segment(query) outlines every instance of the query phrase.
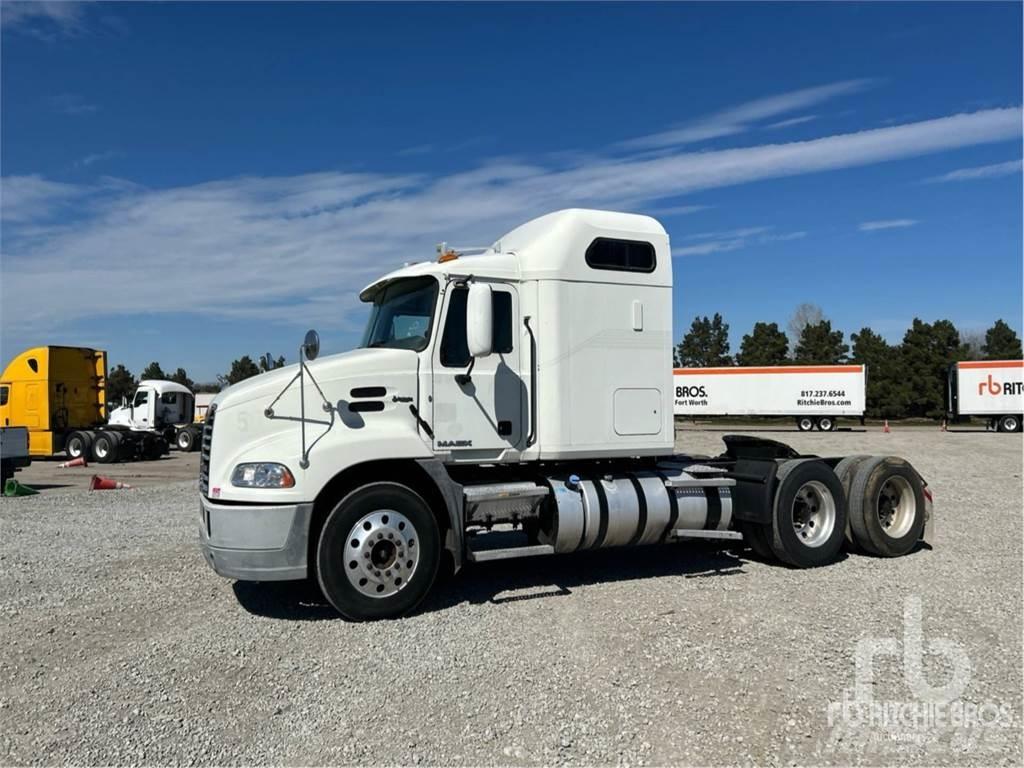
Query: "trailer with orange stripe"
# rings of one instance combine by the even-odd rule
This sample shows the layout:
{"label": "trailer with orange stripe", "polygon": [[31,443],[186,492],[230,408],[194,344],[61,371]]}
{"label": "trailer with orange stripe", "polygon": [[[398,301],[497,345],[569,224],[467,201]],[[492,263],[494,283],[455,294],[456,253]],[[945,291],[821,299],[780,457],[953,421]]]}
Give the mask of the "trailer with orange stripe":
{"label": "trailer with orange stripe", "polygon": [[965,361],[954,364],[949,368],[947,395],[947,408],[950,420],[955,421],[971,416],[987,418],[989,427],[1001,432],[1020,432],[1024,410],[1024,360],[997,360],[993,361]]}
{"label": "trailer with orange stripe", "polygon": [[801,432],[816,428],[823,431],[835,430],[839,416],[862,418],[865,411],[866,369],[864,365],[795,366],[684,368],[674,368],[674,413],[678,416],[694,417],[713,416],[792,416]]}

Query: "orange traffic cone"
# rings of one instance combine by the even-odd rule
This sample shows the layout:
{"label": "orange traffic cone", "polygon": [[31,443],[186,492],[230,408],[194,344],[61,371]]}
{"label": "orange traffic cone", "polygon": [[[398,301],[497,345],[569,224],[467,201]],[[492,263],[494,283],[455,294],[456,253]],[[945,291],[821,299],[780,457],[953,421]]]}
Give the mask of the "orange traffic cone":
{"label": "orange traffic cone", "polygon": [[884,422],[883,431],[883,433],[890,433],[891,431],[888,422],[887,418]]}
{"label": "orange traffic cone", "polygon": [[58,468],[85,467],[89,466],[88,465],[86,459],[83,457],[79,457],[69,461],[65,462],[58,465]]}
{"label": "orange traffic cone", "polygon": [[121,489],[132,489],[131,485],[106,477],[97,475],[93,475],[90,482],[90,491],[98,490]]}

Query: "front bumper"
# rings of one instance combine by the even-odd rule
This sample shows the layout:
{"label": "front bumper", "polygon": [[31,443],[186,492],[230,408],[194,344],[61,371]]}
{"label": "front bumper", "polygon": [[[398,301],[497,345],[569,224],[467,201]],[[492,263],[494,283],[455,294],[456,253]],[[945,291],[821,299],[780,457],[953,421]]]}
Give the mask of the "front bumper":
{"label": "front bumper", "polygon": [[199,531],[200,548],[207,562],[214,571],[224,577],[248,581],[279,581],[304,579],[307,575],[308,534],[313,505],[309,503],[294,505],[268,505],[264,506],[219,504],[201,496]]}

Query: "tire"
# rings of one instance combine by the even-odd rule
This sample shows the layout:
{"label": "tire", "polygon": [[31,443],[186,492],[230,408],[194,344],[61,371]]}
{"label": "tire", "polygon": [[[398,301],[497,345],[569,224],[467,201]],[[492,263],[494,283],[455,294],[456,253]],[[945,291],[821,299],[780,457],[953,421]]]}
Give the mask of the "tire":
{"label": "tire", "polygon": [[773,509],[771,549],[779,560],[800,568],[817,567],[834,561],[843,545],[847,517],[846,498],[839,479],[829,466],[820,460],[810,459],[796,459],[782,463],[777,473],[778,484]]}
{"label": "tire", "polygon": [[91,452],[92,444],[91,436],[87,432],[77,431],[73,431],[67,436],[65,444],[65,452],[69,459],[76,459],[84,456],[88,458]]}
{"label": "tire", "polygon": [[193,451],[196,442],[194,432],[189,428],[184,428],[179,431],[176,437],[176,444],[179,450],[185,452],[189,452]]}
{"label": "tire", "polygon": [[837,428],[837,424],[834,418],[830,416],[822,416],[817,419],[816,423],[817,427],[820,431],[827,432],[835,431]]}
{"label": "tire", "polygon": [[1021,422],[1018,416],[1012,415],[1005,415],[998,418],[997,429],[1000,432],[1016,432],[1021,430]]}
{"label": "tire", "polygon": [[772,561],[776,559],[771,547],[771,536],[769,527],[758,523],[747,521],[738,521],[738,528],[743,535],[744,541],[757,557],[763,560]]}
{"label": "tire", "polygon": [[4,485],[5,486],[8,479],[13,478],[14,474],[14,468],[6,461],[0,461],[0,494],[2,494]]}
{"label": "tire", "polygon": [[815,420],[809,416],[796,417],[796,424],[799,431],[804,432],[813,431],[815,424]]}
{"label": "tire", "polygon": [[852,484],[857,468],[865,461],[873,457],[869,455],[854,455],[843,458],[836,466],[834,471],[842,486],[847,500],[848,510],[847,524],[845,528],[845,543],[848,551],[855,552],[859,551],[850,523],[850,518],[852,514],[851,498]]}
{"label": "tire", "polygon": [[911,551],[922,536],[925,524],[925,503],[922,480],[910,464],[898,457],[874,457],[858,466],[851,488],[850,519],[851,529],[858,546],[867,553],[885,557],[901,556]]}
{"label": "tire", "polygon": [[115,433],[104,431],[97,433],[93,442],[92,449],[93,460],[102,464],[114,463],[118,460],[119,456],[120,441]]}
{"label": "tire", "polygon": [[380,482],[364,486],[348,494],[334,508],[325,521],[317,546],[317,578],[327,600],[346,619],[358,621],[394,618],[407,614],[417,607],[432,587],[438,572],[441,552],[441,534],[436,520],[429,507],[417,493],[398,483]]}

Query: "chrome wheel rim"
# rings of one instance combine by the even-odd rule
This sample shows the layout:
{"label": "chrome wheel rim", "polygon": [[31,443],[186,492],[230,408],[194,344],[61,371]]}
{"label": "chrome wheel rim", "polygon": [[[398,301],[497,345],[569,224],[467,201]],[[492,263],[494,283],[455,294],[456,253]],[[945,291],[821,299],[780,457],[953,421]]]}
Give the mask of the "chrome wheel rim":
{"label": "chrome wheel rim", "polygon": [[362,594],[374,598],[384,598],[393,596],[403,589],[413,577],[420,559],[420,543],[418,535],[411,521],[399,512],[388,509],[374,511],[362,517],[350,530],[344,549],[344,563],[346,575],[353,587]]}
{"label": "chrome wheel rim", "polygon": [[808,418],[802,418],[799,423],[801,430],[805,431],[809,431],[813,428],[814,424],[812,420]]}
{"label": "chrome wheel rim", "polygon": [[821,481],[810,481],[805,483],[797,490],[792,506],[792,524],[798,540],[807,547],[816,548],[826,543],[834,531],[836,518],[836,507],[834,498],[828,488]]}
{"label": "chrome wheel rim", "polygon": [[105,440],[97,440],[94,449],[96,454],[98,458],[105,458],[108,454],[108,449],[107,444]]}
{"label": "chrome wheel rim", "polygon": [[826,418],[819,421],[819,429],[823,431],[831,431],[832,427],[832,421]]}
{"label": "chrome wheel rim", "polygon": [[901,538],[909,532],[913,524],[916,514],[916,498],[912,487],[907,479],[901,476],[896,475],[887,479],[880,490],[876,504],[877,516],[883,532],[888,536],[895,539]]}
{"label": "chrome wheel rim", "polygon": [[178,438],[178,445],[180,449],[187,449],[190,444],[190,440],[186,433],[181,433]]}
{"label": "chrome wheel rim", "polygon": [[67,449],[68,455],[72,458],[78,458],[83,453],[81,440],[74,439],[69,442]]}

